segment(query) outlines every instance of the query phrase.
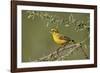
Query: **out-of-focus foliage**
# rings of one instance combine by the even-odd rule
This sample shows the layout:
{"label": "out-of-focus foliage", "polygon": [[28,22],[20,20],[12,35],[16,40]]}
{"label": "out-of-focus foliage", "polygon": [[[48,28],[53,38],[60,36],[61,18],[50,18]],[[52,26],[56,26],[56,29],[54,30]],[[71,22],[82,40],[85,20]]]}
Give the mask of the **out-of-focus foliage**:
{"label": "out-of-focus foliage", "polygon": [[74,25],[76,27],[72,28],[77,32],[81,31],[86,29],[89,33],[90,28],[89,27],[89,20],[88,22],[89,18],[88,19],[87,21],[81,20],[83,21],[77,20],[75,19],[72,13],[71,15],[70,13],[69,17],[67,17],[63,19],[60,18],[54,15],[51,15],[47,13],[49,12],[45,12],[33,11],[27,11],[28,15],[28,19],[33,19],[34,21],[35,17],[38,17],[42,19],[42,20],[46,20],[46,25],[47,27],[52,26],[56,24],[56,26],[54,26],[59,28],[59,25],[64,24],[65,27],[71,27],[71,25]]}
{"label": "out-of-focus foliage", "polygon": [[[57,12],[41,11],[36,11],[28,10],[24,10],[23,13],[23,17],[22,15],[23,19],[21,20],[23,20],[22,24],[23,32],[23,62],[36,61],[36,60],[39,61],[41,60],[37,60],[42,58],[42,61],[51,61],[58,60],[58,59],[59,58],[59,60],[68,60],[82,59],[86,59],[86,54],[87,52],[88,59],[89,57],[89,39],[90,25],[90,21],[89,14],[80,13],[76,13],[68,12],[70,13],[64,12],[66,13],[62,12]],[[79,51],[75,50],[79,48],[74,49],[76,48],[65,50],[67,51],[67,53],[65,52],[61,52],[59,53],[63,54],[63,59],[60,57],[58,57],[56,56],[57,57],[55,60],[55,56],[56,54],[53,54],[53,57],[49,56],[54,52],[55,52],[56,48],[59,48],[58,45],[56,47],[53,41],[52,43],[53,40],[51,40],[51,36],[48,30],[49,30],[53,27],[57,27],[61,31],[72,38],[73,39],[79,44],[80,44],[81,48],[84,48],[86,50],[86,53],[84,52],[83,53],[81,49],[79,49]],[[52,48],[52,51],[50,51],[50,48]],[[81,54],[81,56],[78,55]],[[65,56],[68,55],[67,57]],[[86,16],[87,15],[89,16]],[[84,17],[81,17],[82,16]],[[75,55],[72,55],[73,54]]]}

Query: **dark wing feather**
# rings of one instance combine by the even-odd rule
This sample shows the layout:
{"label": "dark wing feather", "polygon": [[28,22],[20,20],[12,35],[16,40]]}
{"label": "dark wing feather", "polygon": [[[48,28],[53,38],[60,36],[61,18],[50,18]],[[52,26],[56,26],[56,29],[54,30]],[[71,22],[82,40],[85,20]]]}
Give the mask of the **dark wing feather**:
{"label": "dark wing feather", "polygon": [[60,35],[59,39],[68,41],[72,40],[70,38],[66,36]]}

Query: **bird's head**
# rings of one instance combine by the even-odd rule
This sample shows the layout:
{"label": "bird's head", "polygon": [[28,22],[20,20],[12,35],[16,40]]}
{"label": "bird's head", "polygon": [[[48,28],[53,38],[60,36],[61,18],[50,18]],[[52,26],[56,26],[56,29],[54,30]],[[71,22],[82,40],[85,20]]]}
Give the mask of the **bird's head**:
{"label": "bird's head", "polygon": [[52,33],[58,33],[58,29],[54,28],[53,28],[49,31]]}

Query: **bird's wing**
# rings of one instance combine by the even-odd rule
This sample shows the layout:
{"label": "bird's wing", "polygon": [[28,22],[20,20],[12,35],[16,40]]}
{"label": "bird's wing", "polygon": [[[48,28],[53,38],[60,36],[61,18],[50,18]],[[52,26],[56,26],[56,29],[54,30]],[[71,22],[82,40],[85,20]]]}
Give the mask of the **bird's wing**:
{"label": "bird's wing", "polygon": [[70,38],[66,36],[62,35],[61,36],[60,34],[59,39],[64,40],[70,41]]}

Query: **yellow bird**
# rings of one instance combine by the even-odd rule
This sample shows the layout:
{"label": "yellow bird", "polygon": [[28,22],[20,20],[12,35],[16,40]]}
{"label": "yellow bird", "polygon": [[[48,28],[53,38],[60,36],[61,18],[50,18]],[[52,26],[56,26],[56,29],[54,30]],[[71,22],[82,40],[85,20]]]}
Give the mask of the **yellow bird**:
{"label": "yellow bird", "polygon": [[54,29],[51,29],[51,32],[54,42],[59,45],[67,45],[70,41],[74,42],[74,40],[72,40],[68,37],[61,34],[59,32],[56,28],[52,28]]}

